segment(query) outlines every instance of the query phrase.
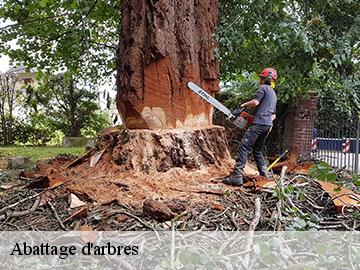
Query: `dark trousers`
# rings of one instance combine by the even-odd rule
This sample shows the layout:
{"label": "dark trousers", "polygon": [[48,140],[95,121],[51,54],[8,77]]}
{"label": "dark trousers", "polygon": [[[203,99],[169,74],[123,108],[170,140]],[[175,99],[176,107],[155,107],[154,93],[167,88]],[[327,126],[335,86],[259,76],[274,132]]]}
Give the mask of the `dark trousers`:
{"label": "dark trousers", "polygon": [[238,157],[237,155],[236,164],[233,173],[238,175],[243,173],[243,168],[244,168],[248,158],[248,155],[251,149],[253,150],[253,154],[257,167],[259,171],[265,170],[266,166],[266,162],[263,154],[263,150],[265,142],[267,136],[270,132],[272,126],[255,124],[250,126],[248,130],[246,131],[242,140],[242,144],[238,152]]}

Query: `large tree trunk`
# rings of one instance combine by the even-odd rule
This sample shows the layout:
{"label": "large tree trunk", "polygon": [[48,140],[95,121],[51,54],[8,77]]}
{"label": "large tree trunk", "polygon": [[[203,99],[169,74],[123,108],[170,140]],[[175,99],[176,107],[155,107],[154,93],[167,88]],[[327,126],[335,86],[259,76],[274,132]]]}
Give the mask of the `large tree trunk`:
{"label": "large tree trunk", "polygon": [[217,19],[217,0],[176,0],[172,1],[164,0],[123,0],[122,5],[121,39],[118,54],[118,67],[117,84],[118,88],[117,105],[125,126],[130,129],[153,129],[187,127],[204,127],[212,124],[212,107],[186,88],[187,81],[194,81],[212,94],[217,93],[219,84],[218,73],[218,61],[214,55],[215,43],[213,38]]}
{"label": "large tree trunk", "polygon": [[118,140],[115,147],[117,153],[112,157],[120,167],[146,175],[151,174],[158,174],[182,168],[182,176],[192,171],[206,170],[211,177],[224,176],[230,171],[233,161],[229,153],[224,129],[216,126],[212,126],[212,106],[187,88],[187,83],[192,80],[213,95],[218,91],[219,86],[218,61],[214,53],[216,46],[214,35],[217,18],[217,1],[211,0],[145,0],[122,0],[121,34],[118,54],[117,95],[117,106],[125,126],[131,131],[127,145]]}
{"label": "large tree trunk", "polygon": [[234,162],[230,155],[224,127],[212,126],[212,107],[186,87],[187,81],[194,81],[212,94],[218,92],[218,62],[214,55],[215,44],[213,38],[217,14],[217,1],[211,0],[145,0],[123,0],[120,45],[118,53],[117,98],[117,105],[126,128],[122,129],[112,128],[104,131],[100,137],[98,148],[99,152],[92,151],[69,165],[68,177],[73,177],[70,189],[78,194],[84,194],[100,203],[109,203],[115,199],[123,203],[141,203],[146,197],[165,199],[188,196],[187,201],[195,197],[195,192],[216,192],[217,187],[212,184],[211,179],[226,176],[232,168]]}

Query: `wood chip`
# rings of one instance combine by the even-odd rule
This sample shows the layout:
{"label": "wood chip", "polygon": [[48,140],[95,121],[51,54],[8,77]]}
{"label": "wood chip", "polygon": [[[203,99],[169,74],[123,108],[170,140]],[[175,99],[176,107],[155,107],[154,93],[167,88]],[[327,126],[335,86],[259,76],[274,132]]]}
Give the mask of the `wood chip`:
{"label": "wood chip", "polygon": [[328,182],[318,181],[317,182],[321,185],[322,189],[328,193],[333,201],[335,205],[337,212],[341,213],[344,207],[360,207],[359,200],[360,202],[360,195],[348,189]]}
{"label": "wood chip", "polygon": [[91,149],[91,150],[87,152],[82,156],[78,158],[69,164],[67,166],[68,169],[82,163],[88,158],[91,156],[94,151],[94,149]]}
{"label": "wood chip", "polygon": [[225,210],[224,206],[221,204],[215,203],[211,206],[211,210],[212,209],[216,211],[220,211],[221,212]]}
{"label": "wood chip", "polygon": [[126,221],[127,219],[128,221],[128,216],[124,214],[121,214],[117,216],[116,219],[117,221],[121,223]]}
{"label": "wood chip", "polygon": [[63,223],[65,223],[72,220],[76,218],[82,217],[87,215],[88,209],[86,206],[83,207],[77,210],[64,220],[63,219]]}
{"label": "wood chip", "polygon": [[100,151],[91,156],[90,161],[90,167],[92,167],[96,166],[96,165],[99,161],[104,153],[106,149],[104,149]]}

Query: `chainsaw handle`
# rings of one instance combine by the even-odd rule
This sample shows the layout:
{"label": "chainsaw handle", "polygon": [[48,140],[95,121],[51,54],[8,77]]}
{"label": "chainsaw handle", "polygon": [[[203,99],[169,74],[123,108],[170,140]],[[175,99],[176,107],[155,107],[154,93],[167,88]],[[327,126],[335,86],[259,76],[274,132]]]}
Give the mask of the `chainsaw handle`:
{"label": "chainsaw handle", "polygon": [[244,111],[244,107],[242,107],[239,105],[238,104],[237,108],[232,111],[232,115],[235,117],[239,117],[241,113],[242,112]]}

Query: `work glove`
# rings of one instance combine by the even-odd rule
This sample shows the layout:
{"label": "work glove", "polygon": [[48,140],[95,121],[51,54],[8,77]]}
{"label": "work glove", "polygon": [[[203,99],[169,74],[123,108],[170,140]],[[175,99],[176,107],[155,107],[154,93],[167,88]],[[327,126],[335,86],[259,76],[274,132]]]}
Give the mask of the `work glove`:
{"label": "work glove", "polygon": [[232,115],[236,117],[239,117],[240,115],[240,113],[245,109],[242,107],[238,106],[237,108],[232,111]]}

